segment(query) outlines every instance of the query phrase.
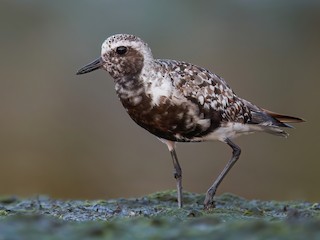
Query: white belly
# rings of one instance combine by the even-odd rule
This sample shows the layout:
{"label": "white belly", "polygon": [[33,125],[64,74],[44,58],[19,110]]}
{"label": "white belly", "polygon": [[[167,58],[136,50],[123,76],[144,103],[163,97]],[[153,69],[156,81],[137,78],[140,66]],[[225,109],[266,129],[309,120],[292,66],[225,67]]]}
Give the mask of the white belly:
{"label": "white belly", "polygon": [[227,123],[225,124],[224,124],[213,132],[207,135],[202,138],[202,141],[212,141],[217,140],[222,141],[224,142],[226,138],[232,139],[238,136],[245,134],[249,134],[258,131],[262,131],[261,126],[257,125],[246,124],[238,123]]}

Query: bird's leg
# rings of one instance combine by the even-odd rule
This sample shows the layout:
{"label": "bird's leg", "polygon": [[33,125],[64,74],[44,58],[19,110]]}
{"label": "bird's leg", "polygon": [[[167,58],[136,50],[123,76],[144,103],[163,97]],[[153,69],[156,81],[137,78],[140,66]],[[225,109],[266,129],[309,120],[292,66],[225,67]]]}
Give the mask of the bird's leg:
{"label": "bird's leg", "polygon": [[229,171],[233,166],[239,158],[241,151],[240,147],[234,143],[229,139],[226,139],[225,141],[233,150],[231,159],[228,162],[218,177],[214,182],[211,187],[207,190],[206,196],[204,202],[204,207],[207,209],[214,206],[214,203],[213,198],[215,194],[217,189],[222,181]]}
{"label": "bird's leg", "polygon": [[174,169],[174,176],[176,180],[177,186],[177,193],[178,207],[181,208],[182,206],[182,171],[179,163],[178,160],[176,152],[174,148],[173,148],[171,149],[170,150],[171,156],[173,161]]}
{"label": "bird's leg", "polygon": [[175,149],[175,142],[168,140],[160,138],[159,139],[159,140],[166,144],[171,155],[174,167],[174,176],[176,180],[177,188],[177,193],[178,207],[181,208],[182,206],[182,172],[177,156]]}

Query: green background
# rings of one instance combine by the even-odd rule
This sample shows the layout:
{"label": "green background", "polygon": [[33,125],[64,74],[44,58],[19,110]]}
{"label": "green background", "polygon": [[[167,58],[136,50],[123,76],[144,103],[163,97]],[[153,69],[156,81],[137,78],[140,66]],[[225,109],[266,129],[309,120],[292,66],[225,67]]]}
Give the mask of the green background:
{"label": "green background", "polygon": [[[303,117],[308,123],[296,125],[296,129],[290,131],[288,140],[265,134],[258,134],[239,138],[235,141],[243,150],[239,161],[222,184],[218,193],[230,192],[249,198],[274,199],[303,199],[316,202],[320,200],[319,123],[320,30],[320,1],[255,1],[251,0],[239,1],[128,1],[96,1],[2,0],[0,4],[0,112],[0,194],[13,194],[25,196],[41,193],[57,198],[78,198],[87,199],[138,196],[175,187],[171,159],[167,148],[153,136],[136,125],[125,112],[115,94],[113,80],[106,72],[98,71],[88,75],[76,76],[75,72],[84,65],[99,56],[101,43],[109,36],[118,33],[133,33],[148,42],[156,58],[167,58],[187,61],[207,68],[224,78],[238,95],[262,107],[278,112]],[[199,144],[178,144],[177,151],[183,171],[184,189],[195,192],[205,192],[231,156],[231,148],[217,141]]]}

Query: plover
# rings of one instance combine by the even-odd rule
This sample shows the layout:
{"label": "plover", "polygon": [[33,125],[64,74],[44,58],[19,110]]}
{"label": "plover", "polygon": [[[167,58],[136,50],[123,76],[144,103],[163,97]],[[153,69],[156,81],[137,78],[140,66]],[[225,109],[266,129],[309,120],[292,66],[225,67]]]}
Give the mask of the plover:
{"label": "plover", "polygon": [[280,128],[285,127],[292,127],[287,123],[303,122],[300,118],[275,113],[259,107],[237,96],[224,79],[206,69],[187,62],[163,59],[154,59],[151,50],[145,42],[136,36],[127,34],[116,34],[106,39],[102,45],[101,56],[97,59],[78,70],[77,75],[87,73],[99,69],[105,69],[114,80],[116,93],[130,117],[140,126],[159,138],[162,142],[166,144],[171,154],[177,187],[177,196],[178,206],[182,208],[182,172],[175,149],[176,142],[198,142],[218,140],[227,144],[232,148],[232,156],[220,174],[207,191],[204,203],[206,209],[214,206],[213,198],[219,185],[240,156],[241,148],[232,141],[236,136],[256,132],[267,132],[278,136],[287,137],[287,133]]}

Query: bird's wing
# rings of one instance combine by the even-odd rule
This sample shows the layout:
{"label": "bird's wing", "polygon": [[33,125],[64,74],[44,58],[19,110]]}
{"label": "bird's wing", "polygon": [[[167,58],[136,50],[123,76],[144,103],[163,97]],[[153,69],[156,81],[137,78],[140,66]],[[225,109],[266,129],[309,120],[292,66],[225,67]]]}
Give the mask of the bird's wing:
{"label": "bird's wing", "polygon": [[209,117],[213,113],[221,115],[221,121],[224,122],[232,121],[246,123],[250,118],[250,111],[242,101],[242,99],[238,98],[225,81],[224,79],[206,69],[197,66],[189,63],[170,60],[161,60],[163,65],[167,68],[173,85],[182,96],[198,105],[200,113],[201,112]]}

